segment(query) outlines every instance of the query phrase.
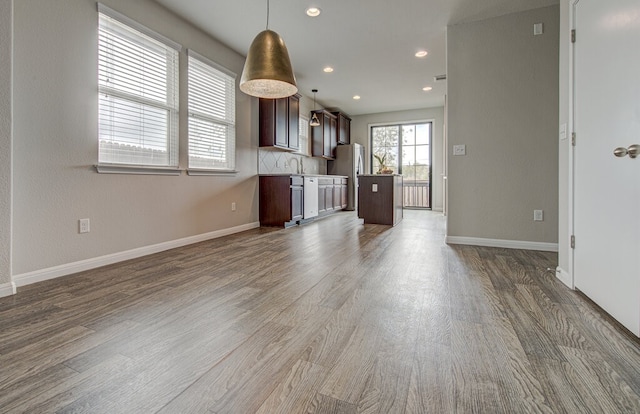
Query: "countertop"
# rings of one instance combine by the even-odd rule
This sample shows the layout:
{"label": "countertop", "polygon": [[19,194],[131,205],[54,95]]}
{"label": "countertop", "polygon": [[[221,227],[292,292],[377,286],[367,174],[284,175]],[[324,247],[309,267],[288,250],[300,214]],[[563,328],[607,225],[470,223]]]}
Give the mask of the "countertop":
{"label": "countertop", "polygon": [[299,173],[301,174],[291,173],[277,173],[273,174],[259,174],[259,176],[269,177],[270,176],[300,176],[305,177],[303,176],[312,177],[317,177],[338,178],[348,178],[348,176],[340,175],[315,174]]}

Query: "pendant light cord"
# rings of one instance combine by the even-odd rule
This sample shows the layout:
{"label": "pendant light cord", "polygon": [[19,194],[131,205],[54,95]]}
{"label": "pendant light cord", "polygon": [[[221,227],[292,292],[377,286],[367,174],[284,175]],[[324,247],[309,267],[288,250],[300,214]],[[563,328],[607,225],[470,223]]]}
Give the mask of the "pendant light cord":
{"label": "pendant light cord", "polygon": [[266,30],[268,30],[269,26],[269,19],[270,7],[269,0],[267,0],[267,15],[266,26]]}

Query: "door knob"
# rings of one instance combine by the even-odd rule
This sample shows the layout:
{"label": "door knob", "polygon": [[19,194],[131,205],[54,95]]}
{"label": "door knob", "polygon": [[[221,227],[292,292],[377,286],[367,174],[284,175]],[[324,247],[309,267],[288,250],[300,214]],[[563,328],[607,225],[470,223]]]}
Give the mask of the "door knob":
{"label": "door knob", "polygon": [[628,148],[622,147],[617,147],[614,151],[614,155],[617,157],[624,157],[629,154],[629,157],[633,159],[637,157],[640,153],[640,145],[636,144],[632,144],[634,145],[630,145]]}

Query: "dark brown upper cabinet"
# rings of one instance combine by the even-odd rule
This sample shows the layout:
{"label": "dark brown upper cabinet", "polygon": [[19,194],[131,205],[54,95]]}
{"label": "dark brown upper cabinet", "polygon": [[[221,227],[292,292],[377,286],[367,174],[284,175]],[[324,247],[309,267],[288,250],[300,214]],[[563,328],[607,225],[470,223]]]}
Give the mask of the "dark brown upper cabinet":
{"label": "dark brown upper cabinet", "polygon": [[299,95],[294,95],[286,98],[276,99],[259,99],[259,147],[273,147],[285,150],[295,151],[299,150]]}
{"label": "dark brown upper cabinet", "polygon": [[351,118],[345,114],[340,112],[333,112],[331,113],[337,117],[337,140],[338,144],[342,144],[346,145],[350,143]]}
{"label": "dark brown upper cabinet", "polygon": [[311,112],[311,115],[316,114],[320,123],[320,126],[311,127],[312,151],[312,156],[319,157],[332,160],[335,159],[335,149],[337,146],[337,126],[338,122],[336,116],[329,112],[324,110],[316,110]]}

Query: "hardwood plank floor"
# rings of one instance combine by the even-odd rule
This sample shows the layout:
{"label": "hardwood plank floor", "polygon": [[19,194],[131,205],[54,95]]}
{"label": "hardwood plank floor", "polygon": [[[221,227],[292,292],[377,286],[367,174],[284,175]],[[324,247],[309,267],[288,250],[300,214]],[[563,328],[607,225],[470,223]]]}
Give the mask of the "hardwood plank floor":
{"label": "hardwood plank floor", "polygon": [[553,253],[443,244],[445,219],[436,212],[408,210],[399,226],[364,225],[348,211],[299,227],[285,229],[261,228],[21,288],[15,296],[0,299],[0,413],[216,413],[220,414],[499,413],[640,413],[640,342],[580,293],[567,290],[547,268],[555,268],[557,256]]}

